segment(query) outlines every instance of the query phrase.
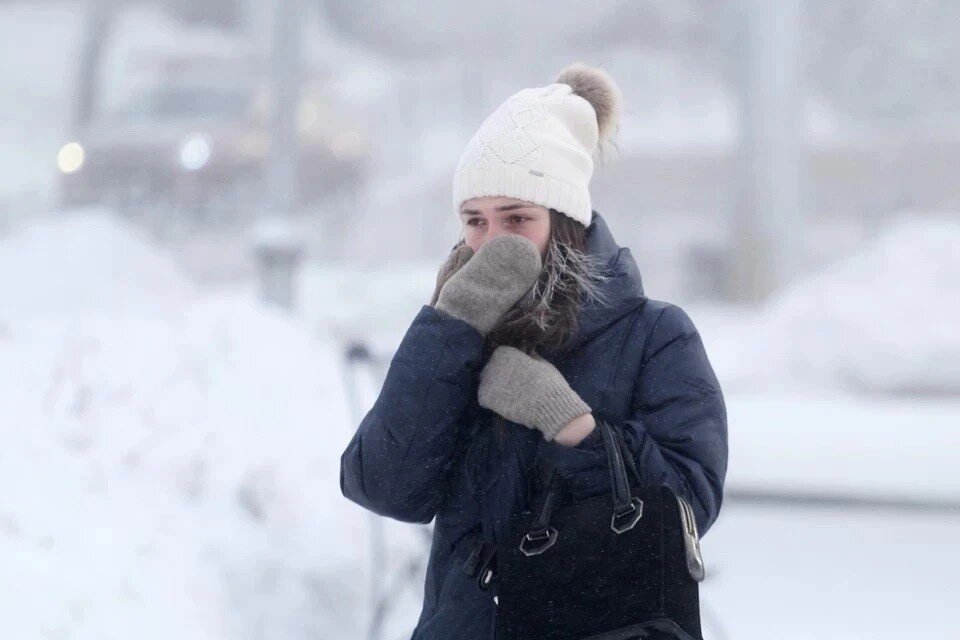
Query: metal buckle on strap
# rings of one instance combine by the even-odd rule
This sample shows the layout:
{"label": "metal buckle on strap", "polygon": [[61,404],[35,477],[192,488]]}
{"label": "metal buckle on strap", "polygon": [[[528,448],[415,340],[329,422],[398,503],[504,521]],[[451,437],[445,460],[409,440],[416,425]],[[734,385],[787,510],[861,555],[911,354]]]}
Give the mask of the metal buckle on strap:
{"label": "metal buckle on strap", "polygon": [[478,576],[478,586],[481,591],[487,591],[493,582],[495,575],[495,558],[496,548],[495,546],[484,543],[481,549],[481,559]]}
{"label": "metal buckle on strap", "polygon": [[[611,518],[611,528],[615,533],[620,534],[630,530],[638,523],[642,516],[643,512],[643,501],[638,497],[634,497],[627,508],[620,512],[614,512]],[[623,524],[618,524],[618,519],[627,518]]]}
{"label": "metal buckle on strap", "polygon": [[547,528],[528,532],[521,541],[519,548],[524,555],[528,557],[541,554],[555,544],[558,536],[558,530],[551,526]]}

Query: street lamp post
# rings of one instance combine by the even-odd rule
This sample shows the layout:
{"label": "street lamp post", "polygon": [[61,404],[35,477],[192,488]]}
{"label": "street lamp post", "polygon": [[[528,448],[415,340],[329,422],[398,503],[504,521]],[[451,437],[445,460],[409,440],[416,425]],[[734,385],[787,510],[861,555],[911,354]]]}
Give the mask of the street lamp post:
{"label": "street lamp post", "polygon": [[302,242],[292,225],[291,216],[299,205],[299,164],[297,142],[297,121],[301,82],[301,37],[304,14],[304,0],[274,0],[274,12],[271,42],[271,71],[272,89],[271,140],[266,176],[267,195],[264,210],[254,229],[254,242],[260,282],[261,298],[267,303],[290,309],[295,307],[294,278],[304,253]]}
{"label": "street lamp post", "polygon": [[798,271],[800,252],[803,247],[800,199],[802,99],[800,88],[800,30],[801,0],[742,0],[746,25],[746,45],[743,51],[743,72],[741,113],[740,196],[734,218],[735,251],[730,283],[731,296],[739,301],[759,302]]}

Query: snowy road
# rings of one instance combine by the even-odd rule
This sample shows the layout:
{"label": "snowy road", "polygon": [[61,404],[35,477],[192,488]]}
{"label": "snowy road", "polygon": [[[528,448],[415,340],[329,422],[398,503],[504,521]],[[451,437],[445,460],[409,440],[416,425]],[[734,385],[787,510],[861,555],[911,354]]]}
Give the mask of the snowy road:
{"label": "snowy road", "polygon": [[889,640],[906,638],[955,637],[944,631],[956,625],[957,597],[951,588],[960,570],[960,555],[956,551],[956,540],[960,533],[960,515],[941,515],[919,512],[729,504],[702,544],[709,574],[702,588],[705,640],[769,640]]}

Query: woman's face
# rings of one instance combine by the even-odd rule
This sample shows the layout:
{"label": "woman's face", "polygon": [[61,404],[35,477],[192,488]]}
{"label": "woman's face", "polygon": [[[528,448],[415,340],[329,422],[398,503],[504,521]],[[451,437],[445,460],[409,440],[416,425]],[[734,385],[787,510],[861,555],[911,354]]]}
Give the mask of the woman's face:
{"label": "woman's face", "polygon": [[489,240],[499,235],[510,233],[524,236],[530,240],[539,248],[541,256],[545,255],[550,237],[550,217],[548,208],[517,199],[501,196],[485,196],[464,201],[460,208],[460,215],[465,241],[475,253]]}

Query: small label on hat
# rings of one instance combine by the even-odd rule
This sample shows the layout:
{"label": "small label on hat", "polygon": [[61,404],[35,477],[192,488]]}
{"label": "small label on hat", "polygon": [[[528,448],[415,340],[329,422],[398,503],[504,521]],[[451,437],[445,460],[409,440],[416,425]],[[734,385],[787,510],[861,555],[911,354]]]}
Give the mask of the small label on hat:
{"label": "small label on hat", "polygon": [[532,175],[539,177],[543,177],[544,175],[543,173],[535,170],[530,169],[529,172]]}

